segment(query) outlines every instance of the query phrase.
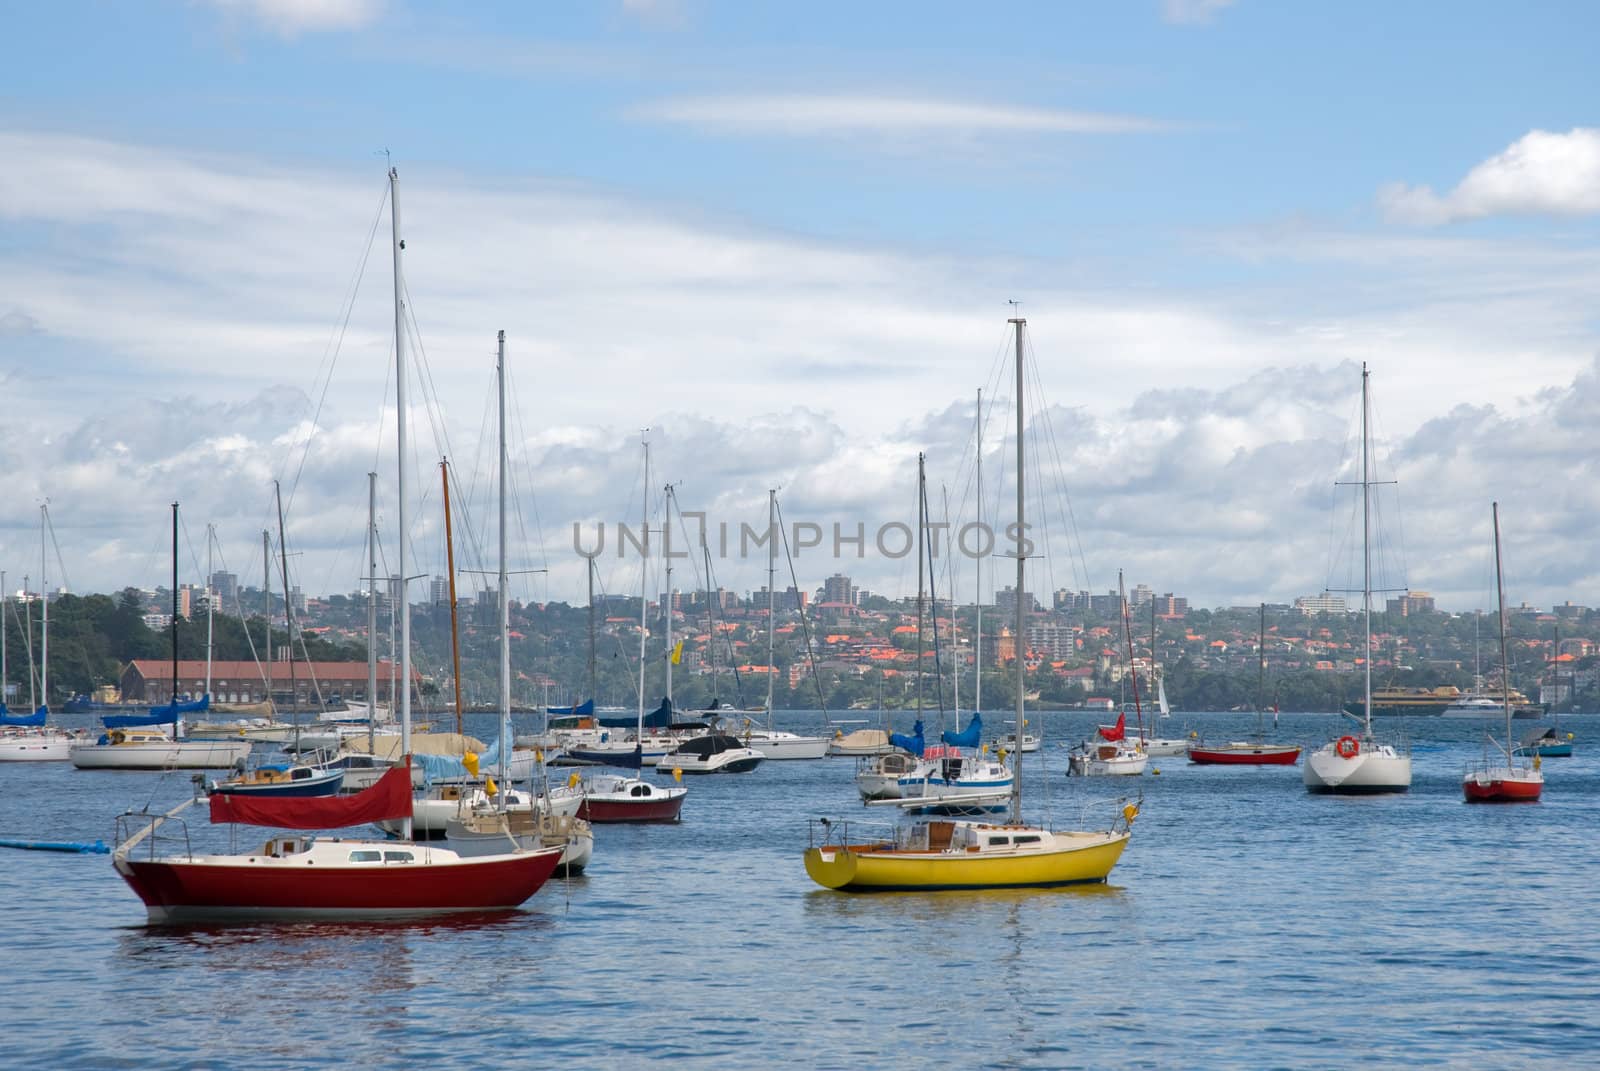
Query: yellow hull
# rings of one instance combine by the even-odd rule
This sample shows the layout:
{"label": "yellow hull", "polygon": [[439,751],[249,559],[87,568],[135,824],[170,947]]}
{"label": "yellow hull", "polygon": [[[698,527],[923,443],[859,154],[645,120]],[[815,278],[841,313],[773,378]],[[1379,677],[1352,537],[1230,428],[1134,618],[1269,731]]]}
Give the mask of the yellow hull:
{"label": "yellow hull", "polygon": [[828,846],[806,850],[805,868],[812,879],[826,888],[853,891],[921,890],[1040,887],[1105,881],[1128,843],[1128,831],[1109,833],[1056,832],[1054,848],[1039,851],[981,852],[963,850],[913,851],[887,849],[876,845]]}

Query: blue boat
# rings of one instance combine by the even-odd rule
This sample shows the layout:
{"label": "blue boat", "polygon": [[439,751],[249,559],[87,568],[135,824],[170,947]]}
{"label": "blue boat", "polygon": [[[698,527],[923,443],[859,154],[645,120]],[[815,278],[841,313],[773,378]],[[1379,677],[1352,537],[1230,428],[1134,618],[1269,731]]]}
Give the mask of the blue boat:
{"label": "blue boat", "polygon": [[1514,754],[1520,756],[1557,757],[1571,757],[1573,753],[1573,734],[1567,733],[1564,737],[1557,732],[1555,728],[1550,727],[1527,737],[1515,747]]}

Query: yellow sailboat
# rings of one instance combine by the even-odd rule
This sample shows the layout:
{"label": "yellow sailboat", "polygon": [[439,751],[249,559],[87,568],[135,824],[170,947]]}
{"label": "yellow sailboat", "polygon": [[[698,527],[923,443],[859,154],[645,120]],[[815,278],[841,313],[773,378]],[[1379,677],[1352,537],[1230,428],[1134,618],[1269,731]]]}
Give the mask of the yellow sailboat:
{"label": "yellow sailboat", "polygon": [[[1127,845],[1138,805],[1125,804],[1107,829],[1099,831],[1053,831],[1020,822],[1022,777],[1019,768],[1012,780],[1011,813],[1007,824],[955,819],[929,820],[897,830],[886,839],[853,843],[848,822],[816,821],[804,861],[808,875],[822,887],[846,891],[933,890],[1044,887],[1105,881]],[[1023,472],[1023,318],[1012,318],[1016,336],[1017,395],[1017,473]],[[1016,651],[1016,726],[1025,726],[1024,652]],[[1017,480],[1017,532],[1024,533],[1024,480]],[[1014,636],[1025,637],[1025,599],[1018,596]],[[1016,592],[1024,592],[1024,554],[1017,554]]]}

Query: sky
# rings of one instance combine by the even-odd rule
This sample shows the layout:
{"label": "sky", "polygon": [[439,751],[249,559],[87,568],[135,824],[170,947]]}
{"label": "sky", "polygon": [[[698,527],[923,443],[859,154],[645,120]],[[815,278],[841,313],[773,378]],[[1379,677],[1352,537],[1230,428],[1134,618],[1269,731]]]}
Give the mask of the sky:
{"label": "sky", "polygon": [[[738,526],[764,527],[772,487],[792,536],[801,584],[841,571],[885,595],[916,591],[916,556],[880,553],[874,534],[915,520],[917,454],[926,453],[931,516],[953,524],[1014,522],[1012,316],[1026,317],[1030,591],[1115,589],[1117,576],[1212,607],[1362,588],[1359,467],[1362,364],[1370,373],[1373,588],[1430,590],[1447,610],[1494,607],[1491,502],[1499,502],[1507,603],[1600,605],[1600,495],[1594,429],[1600,406],[1600,77],[1591,58],[1600,12],[1582,3],[1410,5],[1191,0],[975,5],[936,2],[784,5],[681,0],[450,5],[397,0],[155,0],[141,5],[25,4],[9,10],[0,58],[0,550],[6,589],[102,591],[168,582],[172,501],[181,501],[180,582],[199,580],[207,561],[259,583],[262,530],[277,538],[279,481],[292,583],[313,594],[361,588],[370,471],[377,471],[382,574],[397,568],[393,305],[386,168],[397,168],[409,317],[408,574],[439,575],[446,566],[437,460],[452,459],[457,567],[469,589],[495,568],[495,334],[507,333],[510,568],[523,597],[583,602],[586,571],[572,532],[640,517],[642,439],[650,441],[653,521],[669,481],[678,505],[736,533],[726,556],[712,539],[715,582],[745,592],[767,583],[766,551],[738,552]],[[943,555],[933,573],[959,596],[1013,582],[1014,561]],[[637,591],[639,570],[613,546],[596,571],[603,591]],[[975,495],[976,394],[984,389],[983,507]],[[673,587],[702,587],[695,555],[675,563]]]}

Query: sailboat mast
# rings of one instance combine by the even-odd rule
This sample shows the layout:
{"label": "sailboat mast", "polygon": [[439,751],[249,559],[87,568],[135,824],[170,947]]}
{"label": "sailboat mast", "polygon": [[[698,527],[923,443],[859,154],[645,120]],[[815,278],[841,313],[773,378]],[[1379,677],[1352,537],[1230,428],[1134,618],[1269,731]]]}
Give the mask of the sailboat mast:
{"label": "sailboat mast", "polygon": [[776,488],[769,488],[769,513],[768,544],[769,550],[767,634],[768,644],[767,667],[767,687],[766,706],[769,730],[772,724],[772,711],[774,699],[775,674],[774,659],[775,605],[775,567],[777,532],[776,509]]}
{"label": "sailboat mast", "polygon": [[48,567],[46,547],[46,532],[48,520],[48,504],[41,504],[41,579],[40,592],[42,617],[41,636],[40,704],[48,709],[49,702],[48,681],[48,609],[49,605],[48,590]]}
{"label": "sailboat mast", "polygon": [[1498,517],[1498,502],[1493,502],[1492,507],[1493,526],[1495,546],[1495,562],[1501,665],[1502,701],[1506,724],[1506,752],[1508,768],[1512,763],[1513,753],[1509,675],[1506,629],[1507,622],[1504,599]]}
{"label": "sailboat mast", "polygon": [[[401,761],[409,765],[411,750],[411,696],[410,615],[407,594],[407,530],[405,472],[407,456],[406,431],[406,364],[404,352],[404,319],[401,228],[398,200],[398,178],[396,168],[389,169],[394,295],[397,422],[397,559],[399,575],[401,614],[399,663],[401,694]],[[402,839],[411,840],[413,829],[411,816],[407,814],[402,823]]]}
{"label": "sailboat mast", "polygon": [[294,644],[294,626],[287,565],[287,550],[279,481],[274,481],[279,533],[279,557],[281,565],[283,589],[285,600],[286,637],[290,686],[291,717],[294,725],[294,743],[297,753],[299,746],[298,692],[295,679],[293,650]]}
{"label": "sailboat mast", "polygon": [[1024,332],[1026,319],[1013,317],[1009,322],[1015,326],[1016,414],[1016,452],[1017,518],[1015,636],[1014,647],[1016,670],[1015,723],[1015,757],[1013,762],[1012,823],[1020,823],[1022,794],[1021,751],[1025,722],[1025,614],[1024,599],[1026,530],[1024,504]]}
{"label": "sailboat mast", "polygon": [[275,720],[275,708],[273,694],[271,619],[272,615],[270,582],[271,576],[270,545],[270,535],[268,530],[263,529],[262,534],[263,562],[263,618],[265,637],[265,670],[266,701],[268,706],[269,720]]}
{"label": "sailboat mast", "polygon": [[499,693],[500,713],[499,768],[501,792],[501,810],[505,809],[509,787],[508,758],[512,745],[510,726],[510,682],[509,615],[507,558],[507,522],[505,505],[507,493],[507,457],[505,403],[505,331],[499,330],[497,345],[497,376],[499,443],[498,534],[499,544],[497,582],[499,610]]}
{"label": "sailboat mast", "polygon": [[212,547],[214,540],[214,524],[207,524],[207,565],[205,586],[207,607],[206,657],[205,674],[205,694],[210,695],[212,687],[214,625],[214,594],[212,590],[213,565],[212,560]]}
{"label": "sailboat mast", "polygon": [[443,486],[443,502],[447,558],[447,581],[450,604],[450,622],[454,702],[456,713],[456,733],[460,736],[464,732],[463,704],[460,673],[459,632],[457,620],[457,598],[453,560],[453,542],[449,492],[449,473],[447,459],[441,459],[440,469]]}
{"label": "sailboat mast", "polygon": [[4,709],[9,682],[7,662],[5,611],[8,600],[6,588],[6,575],[4,570],[0,570],[0,709]]}
{"label": "sailboat mast", "polygon": [[1258,734],[1264,734],[1264,665],[1265,603],[1260,604],[1260,621],[1258,637],[1258,685],[1257,696]]}
{"label": "sailboat mast", "polygon": [[644,461],[644,475],[641,510],[641,530],[644,540],[645,550],[641,558],[641,570],[640,593],[641,598],[639,660],[638,725],[636,733],[637,753],[641,770],[643,763],[642,753],[646,654],[648,563],[649,529],[648,525],[649,507],[649,444],[647,439],[643,440]]}
{"label": "sailboat mast", "polygon": [[23,589],[25,612],[23,622],[23,635],[26,641],[29,658],[29,669],[28,678],[30,698],[29,703],[29,713],[36,712],[38,705],[36,696],[34,692],[36,678],[33,671],[31,639],[31,600],[27,598],[29,587],[29,578],[25,574]]}
{"label": "sailboat mast", "polygon": [[367,619],[368,671],[367,675],[368,725],[368,749],[370,755],[374,745],[376,714],[376,634],[377,612],[376,572],[377,564],[376,493],[377,472],[369,472],[369,503],[368,536],[369,567]]}
{"label": "sailboat mast", "polygon": [[[980,554],[975,560],[975,579],[974,682],[974,710],[981,713],[982,615],[982,566],[983,558]],[[977,390],[975,465],[976,475],[976,520],[981,529],[983,520],[982,450],[983,446],[982,387]],[[1020,749],[1022,731],[1020,726],[1016,726],[1014,744]]]}
{"label": "sailboat mast", "polygon": [[670,704],[672,697],[673,675],[672,587],[671,582],[672,571],[670,551],[670,522],[675,500],[673,486],[669,483],[664,488],[664,518],[662,530],[665,591],[662,597],[662,609],[665,620],[664,634],[666,653],[665,661],[666,697]]}
{"label": "sailboat mast", "polygon": [[592,558],[586,558],[587,565],[586,574],[588,593],[588,662],[589,700],[598,703],[595,625],[594,583],[594,562]]}
{"label": "sailboat mast", "polygon": [[175,740],[178,735],[178,652],[177,637],[178,599],[178,573],[177,566],[178,544],[178,512],[179,504],[175,500],[172,504],[172,570],[171,615],[170,627],[172,646],[170,705],[172,712],[172,735]]}
{"label": "sailboat mast", "polygon": [[1363,660],[1364,672],[1364,734],[1370,738],[1372,730],[1371,623],[1371,584],[1369,434],[1368,425],[1369,412],[1368,389],[1369,370],[1363,361],[1362,372],[1362,409],[1361,414],[1362,470],[1363,566],[1363,604],[1364,638]]}
{"label": "sailboat mast", "polygon": [[918,719],[922,718],[923,704],[923,638],[924,616],[923,596],[924,588],[924,567],[923,542],[926,529],[925,508],[924,455],[919,452],[918,459],[917,547],[918,565],[918,583],[916,603],[917,624],[916,665],[916,711]]}

